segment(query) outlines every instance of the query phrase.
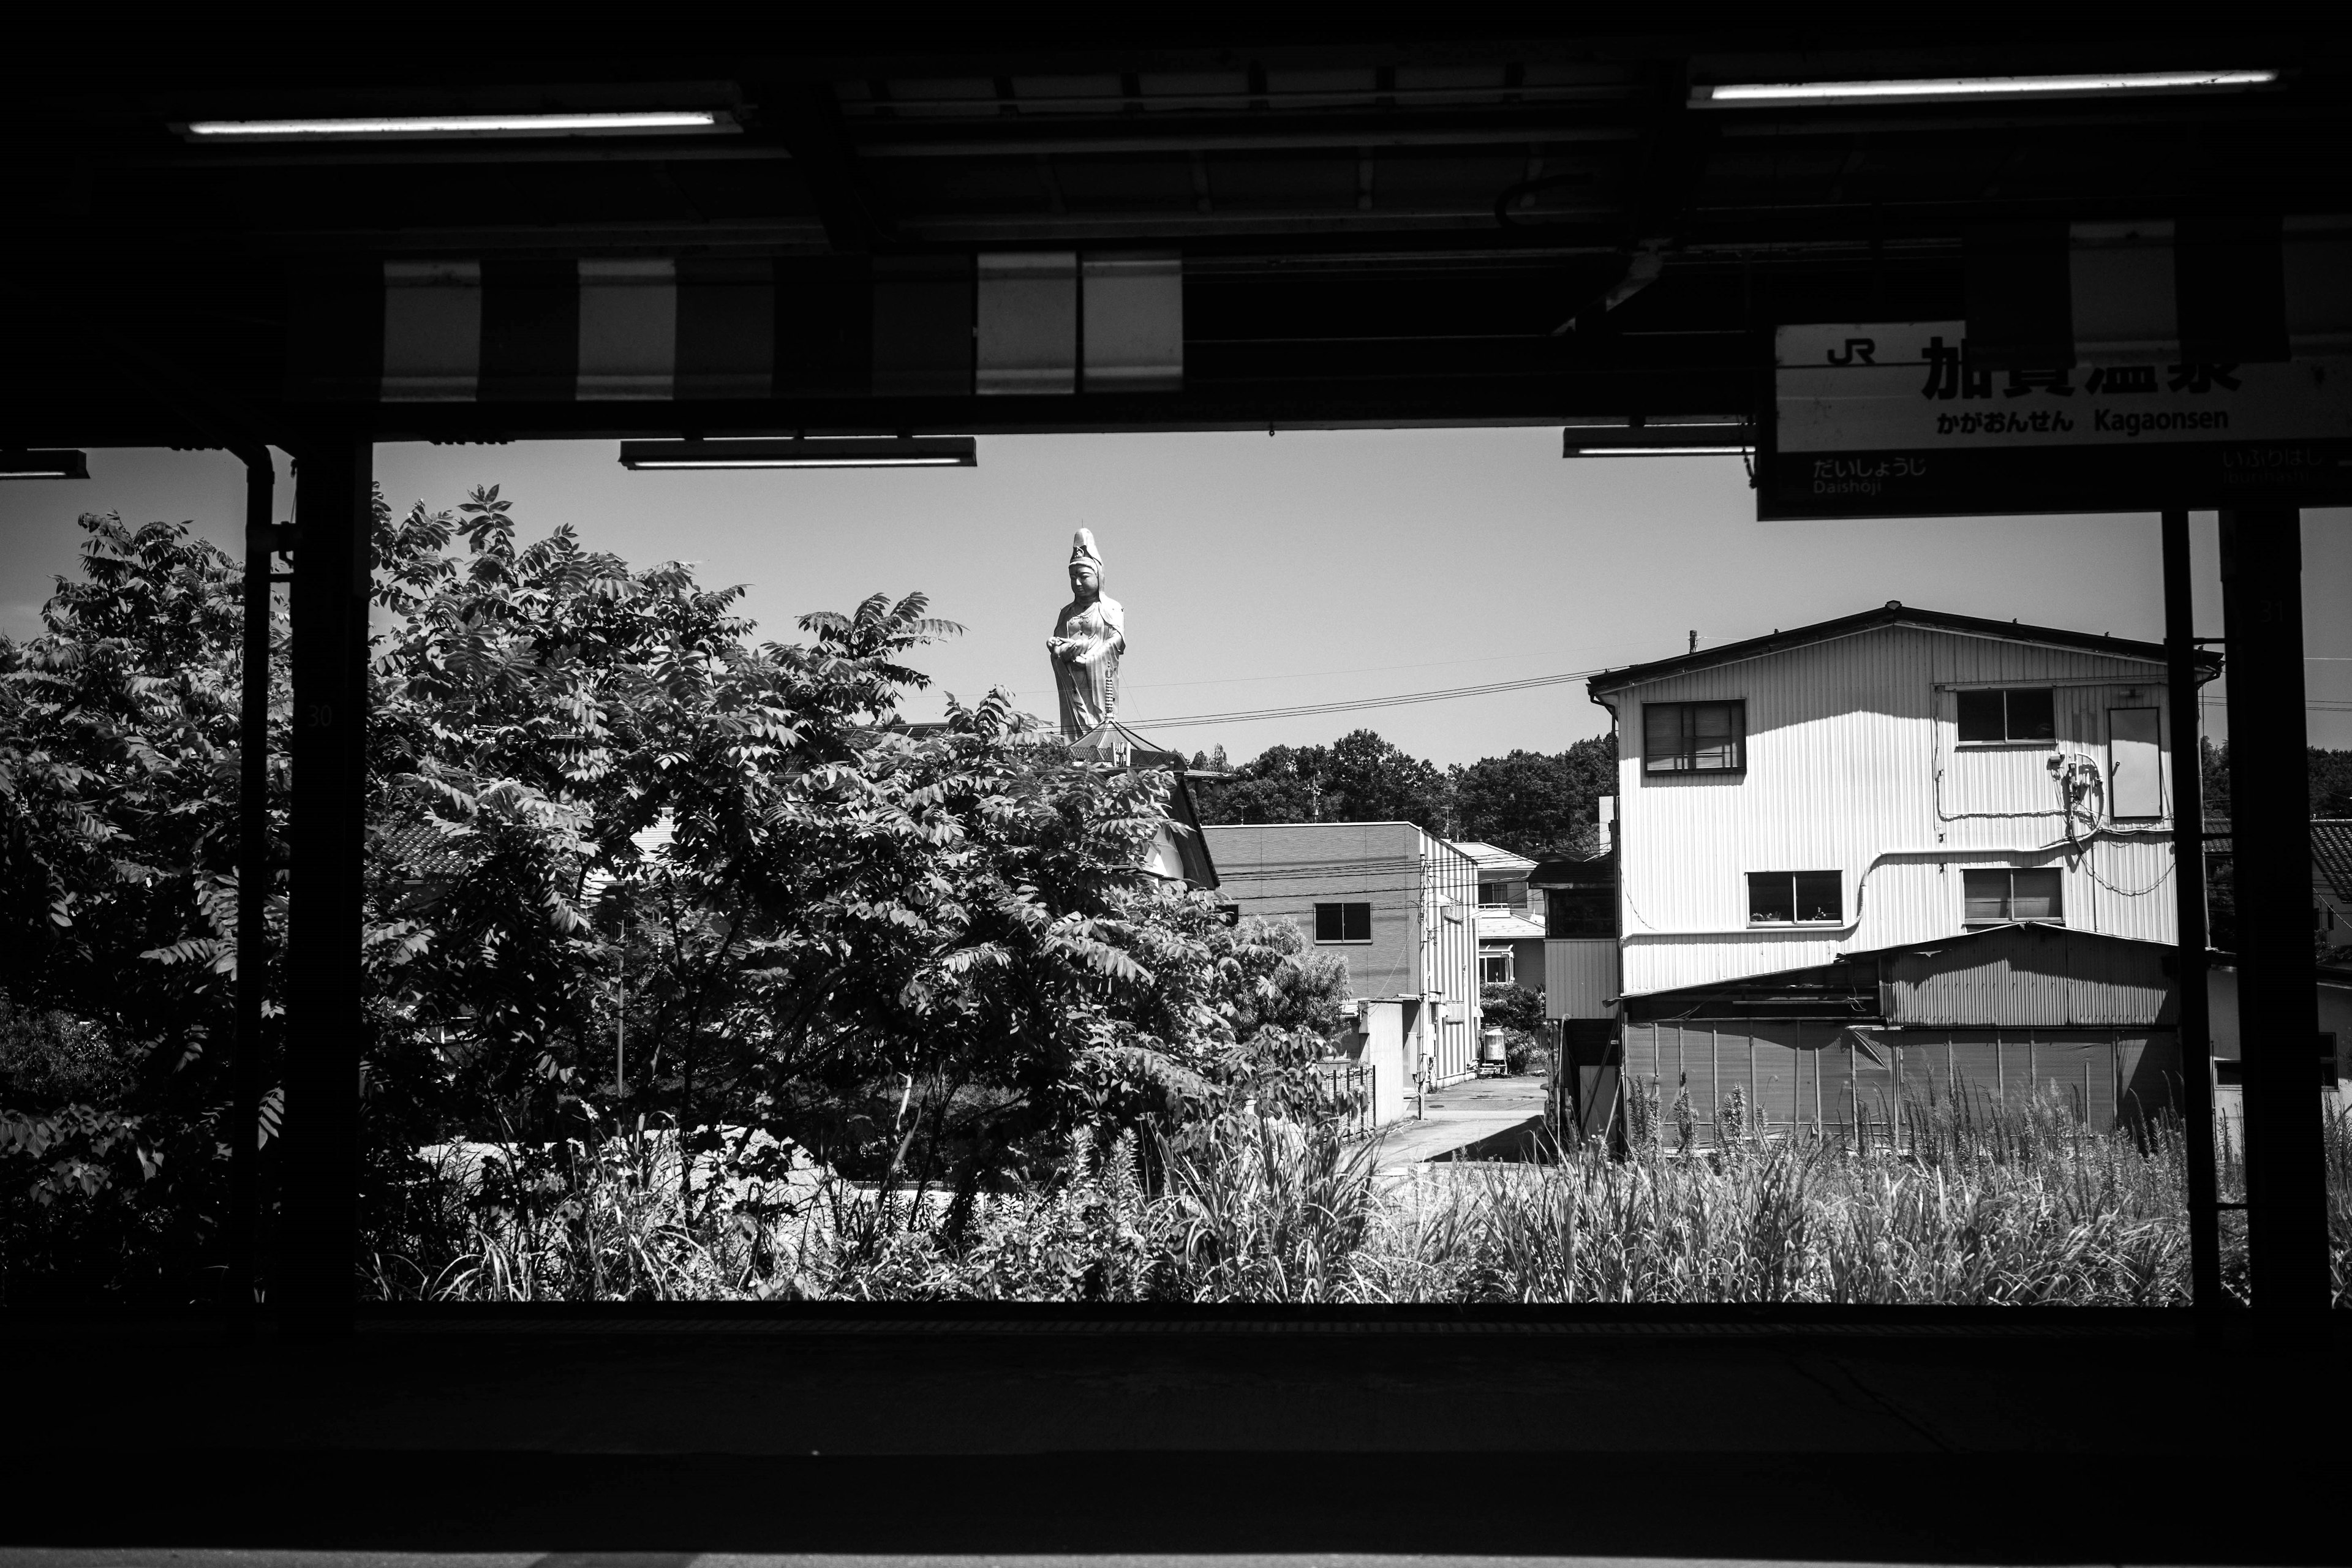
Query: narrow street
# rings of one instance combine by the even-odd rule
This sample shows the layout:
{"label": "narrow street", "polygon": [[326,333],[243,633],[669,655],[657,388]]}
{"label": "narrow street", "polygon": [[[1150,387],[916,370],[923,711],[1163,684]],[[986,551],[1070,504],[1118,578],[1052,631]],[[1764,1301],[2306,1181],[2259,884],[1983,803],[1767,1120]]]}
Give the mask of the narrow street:
{"label": "narrow street", "polygon": [[1412,1165],[1453,1156],[1467,1159],[1506,1159],[1520,1157],[1516,1146],[1537,1136],[1544,1111],[1546,1079],[1533,1074],[1508,1078],[1468,1079],[1428,1093],[1421,1119],[1408,1118],[1384,1130],[1376,1170],[1382,1179],[1398,1177]]}

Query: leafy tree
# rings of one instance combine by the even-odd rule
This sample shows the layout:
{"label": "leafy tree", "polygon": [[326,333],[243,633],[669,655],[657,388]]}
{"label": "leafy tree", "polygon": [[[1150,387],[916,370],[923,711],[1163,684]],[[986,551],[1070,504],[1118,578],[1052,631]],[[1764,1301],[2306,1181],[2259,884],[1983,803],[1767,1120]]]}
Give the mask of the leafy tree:
{"label": "leafy tree", "polygon": [[1481,989],[1482,1016],[1488,1024],[1504,1028],[1533,1033],[1545,1027],[1544,999],[1540,992],[1515,984],[1498,983],[1483,985]]}
{"label": "leafy tree", "polygon": [[[952,1184],[963,1215],[987,1183],[1051,1173],[1076,1129],[1178,1124],[1242,1104],[1301,1106],[1339,980],[1300,957],[1295,932],[1225,928],[1213,898],[1158,885],[1137,867],[1165,819],[1163,779],[1076,763],[994,695],[920,735],[896,722],[912,647],[957,629],[927,616],[920,595],[803,618],[807,642],[755,644],[734,588],[706,589],[675,562],[636,571],[562,530],[527,544],[494,488],[451,513],[375,511],[365,929],[364,1211],[373,1249],[431,1260],[449,1247],[420,1149],[454,1139],[503,1145],[477,1197],[562,1224],[568,1165],[625,1125],[670,1130],[689,1215],[706,1216],[796,1142],[848,1172]],[[59,584],[44,637],[0,647],[0,918],[10,921],[8,1046],[0,1061],[0,1170],[12,1257],[43,1237],[47,1268],[111,1248],[113,1277],[188,1278],[203,1258],[225,1152],[222,1066],[233,981],[238,607],[236,563],[177,529],[92,519],[82,581]],[[633,1058],[616,1084],[611,1044],[625,1029]],[[281,681],[272,754],[283,758]]]}
{"label": "leafy tree", "polygon": [[[2315,818],[2340,818],[2352,816],[2352,751],[2315,748],[2307,749],[2307,782],[2311,816]],[[2200,738],[2200,774],[2207,818],[2224,826],[2230,821],[2229,743]]]}
{"label": "leafy tree", "polygon": [[[59,579],[36,637],[0,643],[0,975],[8,1039],[0,1081],[0,1192],[12,1200],[0,1223],[20,1290],[28,1274],[110,1295],[183,1288],[213,1237],[230,1130],[222,1123],[237,950],[235,926],[241,571],[183,524],[132,528],[112,514],[86,516],[80,576]],[[272,801],[283,805],[284,767],[270,776]],[[283,683],[273,723],[282,757]]]}
{"label": "leafy tree", "polygon": [[1358,730],[1328,746],[1273,747],[1236,769],[1229,781],[1204,782],[1196,802],[1205,823],[1242,823],[1407,821],[1442,834],[1448,826],[1450,805],[1447,780],[1433,764],[1410,755],[1369,730]]}
{"label": "leafy tree", "polygon": [[2311,749],[2309,754],[2311,814],[2315,817],[2338,818],[2352,817],[2352,751]]}
{"label": "leafy tree", "polygon": [[1595,800],[1616,792],[1616,747],[1614,733],[1578,742],[1559,754],[1547,754],[1519,750],[1454,769],[1450,780],[1458,836],[1529,856],[1556,851],[1585,853],[1596,847]]}

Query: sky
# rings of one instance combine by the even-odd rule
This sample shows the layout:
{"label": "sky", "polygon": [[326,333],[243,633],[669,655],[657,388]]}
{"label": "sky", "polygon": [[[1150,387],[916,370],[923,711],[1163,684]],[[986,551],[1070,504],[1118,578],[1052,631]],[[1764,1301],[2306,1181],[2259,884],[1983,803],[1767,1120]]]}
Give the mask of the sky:
{"label": "sky", "polygon": [[[474,485],[499,485],[527,540],[564,525],[635,564],[690,561],[707,584],[742,584],[763,637],[794,638],[800,614],[919,591],[967,631],[913,660],[936,679],[907,716],[937,717],[943,691],[971,701],[1003,685],[1024,709],[1051,716],[1055,703],[1044,642],[1067,594],[1065,567],[1074,530],[1090,526],[1107,562],[1106,590],[1128,613],[1121,716],[1165,744],[1248,758],[1272,743],[1321,743],[1362,726],[1443,765],[1522,749],[1553,752],[1608,727],[1580,682],[1339,714],[1180,725],[1190,716],[1429,691],[1626,665],[1753,637],[1896,601],[1918,607],[2154,640],[2162,635],[2158,527],[2153,514],[1761,523],[1738,458],[1562,459],[1556,427],[1371,431],[983,437],[975,469],[629,473],[612,441],[379,447],[375,473],[394,504],[454,509]],[[130,521],[181,521],[240,554],[243,469],[223,453],[100,449],[89,453],[89,480],[0,483],[0,634],[29,636],[56,574],[74,570],[80,512],[118,510]],[[2312,699],[2352,700],[2352,510],[2304,516],[2306,690]],[[2193,515],[2200,636],[2221,632],[2214,518]],[[2352,748],[2352,712],[2312,712],[2312,743]],[[280,516],[292,502],[280,455]]]}

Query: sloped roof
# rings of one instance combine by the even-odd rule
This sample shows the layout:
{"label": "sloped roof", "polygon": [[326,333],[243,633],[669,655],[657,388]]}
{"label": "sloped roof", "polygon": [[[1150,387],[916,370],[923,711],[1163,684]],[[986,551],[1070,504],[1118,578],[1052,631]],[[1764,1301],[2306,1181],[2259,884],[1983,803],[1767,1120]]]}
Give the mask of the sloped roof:
{"label": "sloped roof", "polygon": [[2315,874],[2336,898],[2347,907],[2352,907],[2352,819],[2314,819],[2310,825],[2313,860]]}
{"label": "sloped roof", "polygon": [[[1595,697],[1649,681],[1889,627],[1911,626],[2011,641],[2083,650],[2162,664],[2168,657],[2163,644],[1919,609],[1891,601],[1879,608],[1664,659],[1606,671],[1588,681],[1588,690]],[[2220,673],[2220,656],[2200,650],[2197,657],[2208,680]]]}
{"label": "sloped roof", "polygon": [[1113,763],[1124,766],[1185,768],[1187,760],[1183,753],[1162,747],[1113,716],[1068,747],[1072,758],[1081,761]]}
{"label": "sloped roof", "polygon": [[1612,885],[1616,875],[1614,852],[1612,848],[1589,857],[1568,856],[1548,857],[1538,863],[1529,879],[1531,888]]}
{"label": "sloped roof", "polygon": [[1476,917],[1476,935],[1481,942],[1511,941],[1539,939],[1546,935],[1544,925],[1518,914],[1507,912],[1481,913]]}
{"label": "sloped roof", "polygon": [[1534,871],[1538,863],[1532,859],[1483,841],[1452,840],[1455,847],[1475,863],[1479,870],[1524,875]]}

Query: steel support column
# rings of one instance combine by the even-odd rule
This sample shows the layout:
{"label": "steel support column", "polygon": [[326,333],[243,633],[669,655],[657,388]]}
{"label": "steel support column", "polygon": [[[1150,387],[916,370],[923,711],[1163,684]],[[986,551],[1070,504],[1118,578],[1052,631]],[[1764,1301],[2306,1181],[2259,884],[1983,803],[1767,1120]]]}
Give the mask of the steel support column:
{"label": "steel support column", "polygon": [[270,575],[277,532],[274,521],[275,463],[266,447],[240,452],[247,471],[240,719],[237,948],[235,1033],[231,1063],[230,1195],[226,1240],[227,1272],[223,1298],[229,1312],[239,1323],[251,1319],[259,1279],[257,1247],[259,1193],[258,1109],[261,1091],[261,1026],[267,969],[266,908],[269,878],[267,787],[270,658]]}
{"label": "steel support column", "polygon": [[2208,943],[2200,716],[2200,690],[2197,655],[2187,511],[2176,510],[2161,514],[2162,559],[2177,917],[2179,1002],[2177,1026],[2183,1088],[2192,1299],[2196,1308],[2210,1311],[2221,1304],[2207,952]]}
{"label": "steel support column", "polygon": [[2330,1267],[2317,1070],[2315,973],[2310,925],[2311,865],[2300,593],[2300,517],[2292,508],[2222,511],[2220,531],[2224,604],[2234,886],[2238,929],[2238,1026],[2242,1056],[2251,1292],[2255,1311],[2274,1322],[2322,1313],[2330,1300]]}
{"label": "steel support column", "polygon": [[350,435],[330,435],[305,444],[299,454],[296,489],[298,532],[291,605],[292,773],[283,1220],[276,1276],[280,1323],[294,1331],[327,1334],[349,1330],[354,1304],[358,1108],[362,1036],[360,942],[364,784],[365,668],[372,446]]}

